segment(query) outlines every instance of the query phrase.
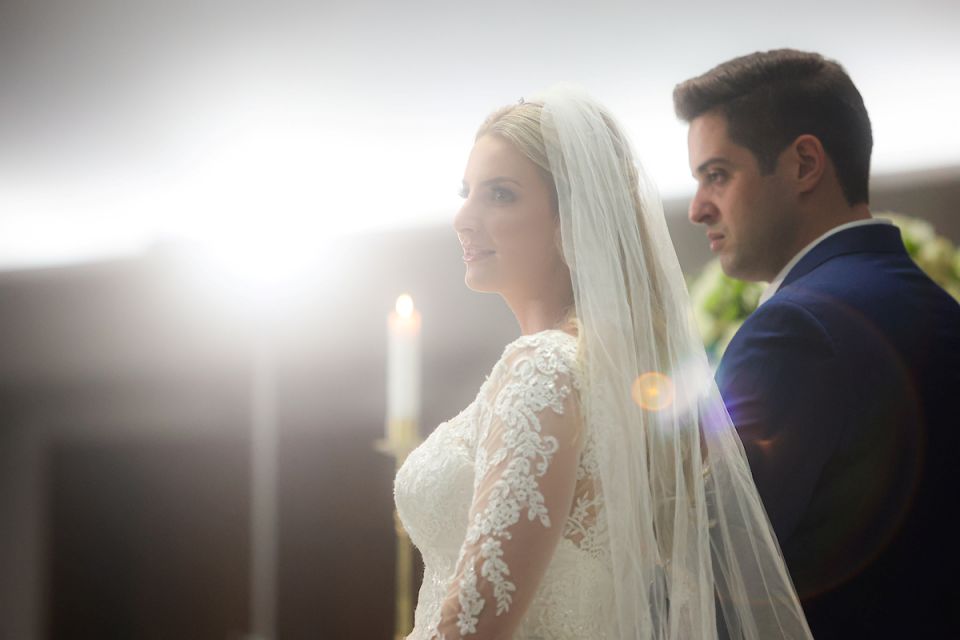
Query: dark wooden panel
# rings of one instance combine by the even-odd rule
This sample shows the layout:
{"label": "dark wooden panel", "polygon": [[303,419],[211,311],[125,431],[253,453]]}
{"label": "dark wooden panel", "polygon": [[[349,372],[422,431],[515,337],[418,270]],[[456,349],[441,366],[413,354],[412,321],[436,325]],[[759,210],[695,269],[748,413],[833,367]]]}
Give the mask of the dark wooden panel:
{"label": "dark wooden panel", "polygon": [[49,482],[50,530],[48,638],[84,637],[138,639],[180,638],[215,639],[239,637],[248,625],[248,452],[244,441],[237,437],[207,437],[198,440],[181,438],[56,445],[51,449]]}
{"label": "dark wooden panel", "polygon": [[[281,442],[281,460],[279,637],[284,640],[351,639],[387,640],[392,637],[395,546],[392,519],[393,461],[372,449],[374,434],[369,425],[321,425],[311,433],[299,429]],[[415,572],[416,587],[422,573],[418,566]]]}

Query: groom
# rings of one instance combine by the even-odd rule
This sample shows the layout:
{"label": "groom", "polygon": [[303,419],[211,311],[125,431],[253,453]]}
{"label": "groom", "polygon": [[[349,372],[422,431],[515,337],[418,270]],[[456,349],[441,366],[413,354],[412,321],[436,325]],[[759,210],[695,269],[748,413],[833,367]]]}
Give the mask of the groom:
{"label": "groom", "polygon": [[960,629],[957,514],[960,441],[960,306],[913,264],[894,225],[872,217],[867,201],[872,129],[861,95],[840,65],[813,53],[778,50],[736,58],[675,87],[675,112],[689,124],[689,161],[698,187],[688,213],[692,222],[704,225],[709,243],[728,276],[769,283],[760,304],[732,340],[717,370],[717,382],[746,450],[754,477],[776,532],[815,638],[944,638]]}

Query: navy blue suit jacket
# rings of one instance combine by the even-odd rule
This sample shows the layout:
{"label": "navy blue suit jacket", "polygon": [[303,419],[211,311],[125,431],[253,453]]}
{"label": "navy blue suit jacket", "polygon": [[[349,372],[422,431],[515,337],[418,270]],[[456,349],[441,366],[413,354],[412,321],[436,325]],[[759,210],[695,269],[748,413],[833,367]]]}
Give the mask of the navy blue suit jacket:
{"label": "navy blue suit jacket", "polygon": [[960,306],[918,268],[908,256],[896,226],[871,225],[842,230],[821,242],[794,266],[776,294],[752,313],[729,345],[717,371],[717,383],[745,447],[759,491],[776,532],[816,639],[833,638],[944,637],[943,632],[960,628],[960,589],[957,582],[958,513],[957,474],[960,469]]}

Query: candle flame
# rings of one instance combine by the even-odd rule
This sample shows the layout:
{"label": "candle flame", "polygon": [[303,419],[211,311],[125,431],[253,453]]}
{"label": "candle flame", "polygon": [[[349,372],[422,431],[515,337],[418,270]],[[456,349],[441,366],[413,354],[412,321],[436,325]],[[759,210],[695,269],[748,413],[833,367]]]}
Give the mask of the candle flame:
{"label": "candle flame", "polygon": [[398,315],[404,318],[408,318],[412,316],[414,309],[414,305],[412,297],[407,294],[402,294],[397,299],[395,308]]}

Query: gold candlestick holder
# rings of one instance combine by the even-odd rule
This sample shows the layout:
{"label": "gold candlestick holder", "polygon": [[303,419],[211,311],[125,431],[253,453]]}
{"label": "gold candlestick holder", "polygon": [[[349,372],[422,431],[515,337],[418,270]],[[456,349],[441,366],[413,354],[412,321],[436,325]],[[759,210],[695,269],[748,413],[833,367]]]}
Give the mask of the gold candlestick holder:
{"label": "gold candlestick holder", "polygon": [[[408,535],[401,523],[396,509],[393,510],[396,539],[395,594],[395,611],[394,640],[404,640],[413,628],[413,547]],[[393,420],[388,422],[387,429],[388,437],[375,442],[375,449],[394,458],[397,472],[411,451],[420,444],[416,420]]]}

